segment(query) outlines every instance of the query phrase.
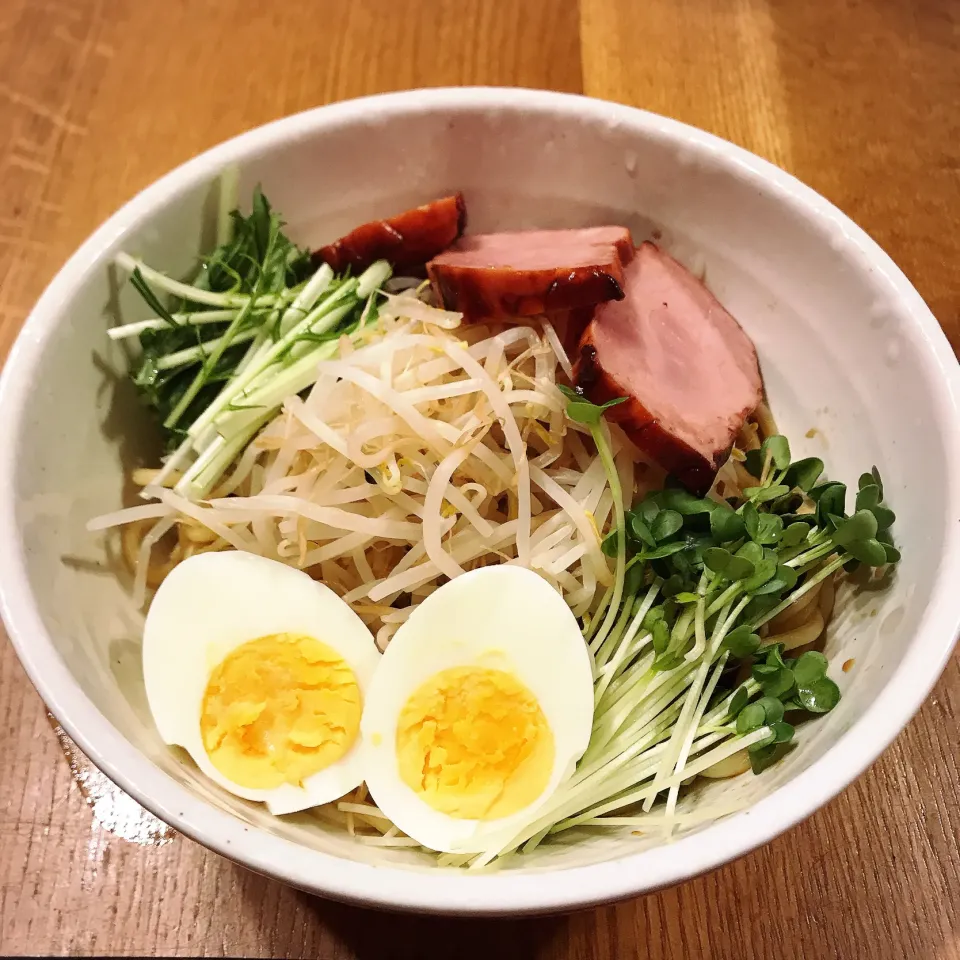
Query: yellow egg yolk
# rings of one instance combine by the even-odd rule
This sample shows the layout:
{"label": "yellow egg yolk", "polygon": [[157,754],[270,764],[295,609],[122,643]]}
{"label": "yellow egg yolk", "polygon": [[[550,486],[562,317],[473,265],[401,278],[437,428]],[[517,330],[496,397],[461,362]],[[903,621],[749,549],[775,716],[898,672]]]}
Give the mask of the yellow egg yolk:
{"label": "yellow egg yolk", "polygon": [[536,800],[547,786],[554,765],[554,738],[536,696],[512,674],[499,670],[469,666],[446,669],[432,676],[413,693],[401,711],[397,728],[396,746],[401,778],[431,807],[454,818],[492,820],[515,813]]}
{"label": "yellow egg yolk", "polygon": [[231,782],[251,789],[272,789],[286,783],[296,785],[345,756],[357,737],[361,714],[361,697],[355,674],[341,656],[329,646],[307,635],[279,634],[255,639],[234,648],[213,671],[202,699],[201,732],[204,747],[215,768]]}

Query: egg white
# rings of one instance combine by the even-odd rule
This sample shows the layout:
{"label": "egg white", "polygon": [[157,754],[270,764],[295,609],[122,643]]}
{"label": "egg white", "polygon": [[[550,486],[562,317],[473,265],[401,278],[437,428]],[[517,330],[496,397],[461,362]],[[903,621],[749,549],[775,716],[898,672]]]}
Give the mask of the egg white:
{"label": "egg white", "polygon": [[364,778],[364,750],[361,736],[341,759],[306,779],[301,787],[285,784],[273,789],[251,789],[231,782],[214,767],[203,745],[200,724],[203,695],[213,669],[236,647],[264,636],[288,632],[309,635],[336,651],[352,669],[365,704],[380,656],[371,633],[348,605],[329,588],[311,579],[306,573],[272,560],[241,552],[219,552],[197,555],[180,563],[164,580],[153,599],[146,619],[143,641],[143,667],[148,703],[161,738],[168,744],[182,746],[205,775],[230,792],[249,800],[265,802],[272,814],[290,813],[337,799],[360,785]]}
{"label": "egg white", "polygon": [[[424,600],[392,638],[371,685],[361,721],[361,734],[367,746],[366,784],[379,807],[400,829],[429,849],[444,852],[482,852],[495,837],[508,838],[514,824],[518,830],[570,774],[588,745],[592,724],[593,702],[592,667],[578,622],[561,596],[540,575],[519,566],[504,565],[471,571],[447,583]],[[397,721],[404,705],[417,688],[436,673],[452,667],[471,665],[503,670],[518,678],[536,697],[554,737],[555,757],[550,779],[540,796],[523,810],[509,816],[487,821],[454,818],[429,806],[400,776],[396,747]]]}

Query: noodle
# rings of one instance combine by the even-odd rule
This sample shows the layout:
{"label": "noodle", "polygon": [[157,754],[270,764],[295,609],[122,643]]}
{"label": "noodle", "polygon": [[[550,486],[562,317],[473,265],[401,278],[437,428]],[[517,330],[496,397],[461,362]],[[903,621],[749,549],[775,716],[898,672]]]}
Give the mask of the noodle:
{"label": "noodle", "polygon": [[769,644],[783,644],[784,651],[789,651],[817,640],[824,628],[824,620],[818,605],[812,605],[810,616],[802,619],[800,623],[783,632],[769,635],[765,642]]}

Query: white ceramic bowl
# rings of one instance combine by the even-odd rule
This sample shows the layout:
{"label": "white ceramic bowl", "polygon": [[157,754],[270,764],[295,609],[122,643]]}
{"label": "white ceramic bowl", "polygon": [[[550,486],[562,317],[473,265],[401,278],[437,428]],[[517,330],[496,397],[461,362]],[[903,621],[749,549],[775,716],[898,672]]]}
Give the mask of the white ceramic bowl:
{"label": "white ceramic bowl", "polygon": [[[417,91],[337,104],[278,121],[214,148],[153,184],[96,231],[54,279],[27,321],[4,371],[0,395],[0,583],[3,617],[29,676],[64,727],[103,771],[164,821],[229,858],[318,894],[366,904],[443,913],[508,914],[568,909],[652,890],[697,874],[764,843],[823,804],[872,763],[913,715],[945,665],[960,623],[960,372],[937,322],[903,275],[875,243],[827,201],[768,163],[710,135],[641,111],[578,97],[522,90],[464,89]],[[122,376],[124,356],[104,337],[108,306],[134,318],[143,309],[128,287],[118,291],[108,264],[121,247],[174,274],[188,266],[201,246],[215,177],[229,163],[242,169],[241,197],[258,181],[302,242],[326,241],[353,225],[459,188],[466,194],[471,229],[627,223],[638,241],[655,232],[682,261],[705,264],[708,284],[756,340],[775,413],[800,452],[822,454],[834,476],[850,481],[875,462],[885,478],[904,558],[890,589],[850,600],[832,627],[826,651],[838,662],[854,657],[855,669],[837,675],[845,694],[836,711],[803,729],[801,749],[760,777],[748,775],[710,787],[755,802],[748,810],[659,847],[638,837],[601,837],[539,852],[523,866],[484,876],[437,870],[408,852],[370,849],[303,817],[280,820],[211,786],[161,745],[146,710],[139,664],[140,617],[106,564],[103,543],[85,532],[87,518],[119,506],[125,495],[124,472],[151,435]]]}

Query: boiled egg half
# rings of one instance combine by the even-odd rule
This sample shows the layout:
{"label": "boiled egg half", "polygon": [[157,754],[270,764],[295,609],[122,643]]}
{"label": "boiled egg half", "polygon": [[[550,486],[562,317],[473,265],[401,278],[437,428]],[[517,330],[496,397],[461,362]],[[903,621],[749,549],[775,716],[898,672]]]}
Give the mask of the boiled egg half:
{"label": "boiled egg half", "polygon": [[571,773],[588,744],[592,725],[593,691],[590,657],[577,621],[561,596],[535,572],[516,566],[504,565],[471,571],[443,585],[421,603],[392,638],[372,682],[360,727],[367,746],[366,783],[378,807],[397,827],[424,846],[440,852],[482,852],[496,836],[509,840],[509,830],[523,825]]}
{"label": "boiled egg half", "polygon": [[360,785],[365,775],[359,719],[380,657],[373,638],[359,617],[332,591],[300,571],[275,561],[239,551],[200,554],[183,561],[164,579],[151,604],[144,628],[143,667],[148,703],[162,740],[185,749],[203,773],[228,791],[249,800],[265,802],[272,814],[289,813],[335,800]]}

